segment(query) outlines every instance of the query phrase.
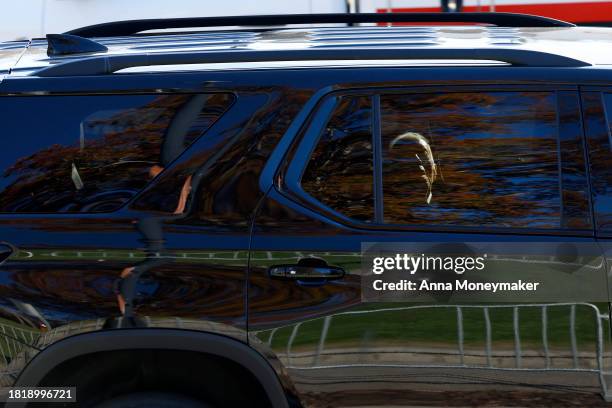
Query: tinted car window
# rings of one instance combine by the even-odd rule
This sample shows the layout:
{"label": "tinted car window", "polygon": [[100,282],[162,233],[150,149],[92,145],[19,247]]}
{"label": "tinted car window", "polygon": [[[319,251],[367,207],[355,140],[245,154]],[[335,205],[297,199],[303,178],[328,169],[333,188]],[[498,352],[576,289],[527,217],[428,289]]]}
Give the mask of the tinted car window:
{"label": "tinted car window", "polygon": [[373,171],[371,105],[370,97],[346,96],[339,98],[338,104],[325,128],[313,153],[302,177],[302,189],[327,206],[347,216],[358,220],[367,222],[373,219],[374,200],[373,195]]}
{"label": "tinted car window", "polygon": [[587,92],[582,95],[585,118],[585,126],[588,137],[589,158],[594,212],[598,231],[612,232],[612,168],[610,164],[612,160],[612,93]]}
{"label": "tinted car window", "polygon": [[609,145],[612,146],[612,94],[608,93],[604,93],[603,97],[608,128],[608,133]]}
{"label": "tinted car window", "polygon": [[3,128],[3,153],[0,157],[0,212],[99,212],[115,210],[132,197],[166,167],[212,124],[231,104],[233,96],[229,94],[183,94],[177,95],[75,96],[7,97],[0,98],[0,118]]}
{"label": "tinted car window", "polygon": [[476,93],[445,93],[381,96],[381,115],[383,163],[384,219],[388,224],[411,224],[551,228],[560,228],[560,206],[558,148],[558,135],[555,94],[547,92],[480,92]]}

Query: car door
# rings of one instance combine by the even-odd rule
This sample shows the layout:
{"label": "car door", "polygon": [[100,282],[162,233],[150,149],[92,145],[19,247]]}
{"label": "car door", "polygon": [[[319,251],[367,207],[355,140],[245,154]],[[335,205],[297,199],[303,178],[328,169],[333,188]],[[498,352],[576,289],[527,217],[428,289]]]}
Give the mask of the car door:
{"label": "car door", "polygon": [[[0,265],[0,345],[0,382],[9,385],[27,362],[40,350],[67,336],[113,327],[188,327],[195,330],[216,331],[245,341],[245,322],[244,285],[246,274],[249,233],[246,227],[225,225],[226,240],[215,226],[202,232],[204,222],[212,206],[201,208],[199,204],[213,202],[219,206],[226,200],[210,198],[210,179],[219,180],[219,175],[210,171],[203,177],[196,174],[207,160],[239,137],[250,131],[249,120],[267,99],[267,95],[245,94],[239,102],[231,92],[201,94],[194,93],[36,96],[0,96],[2,127],[6,138],[0,164],[2,171],[0,208],[1,256],[8,259]],[[241,168],[231,171],[220,166],[216,171],[239,180]],[[226,203],[221,219],[229,212],[235,219],[240,213]],[[37,112],[37,120],[23,121],[24,112]],[[233,103],[238,108],[223,116]],[[191,190],[200,200],[188,198]],[[231,191],[232,183],[225,183],[226,190]],[[136,202],[130,201],[143,190]]]}
{"label": "car door", "polygon": [[610,291],[610,277],[612,269],[612,169],[610,165],[612,158],[612,138],[611,134],[612,124],[612,87],[584,87],[581,95],[583,118],[588,149],[589,167],[591,190],[591,197],[598,244],[603,248],[608,274],[608,287]]}
{"label": "car door", "polygon": [[[496,87],[397,88],[330,93],[322,99],[294,137],[294,141],[270,176],[268,193],[258,212],[253,227],[249,283],[249,332],[251,344],[278,357],[306,406],[354,406],[443,405],[450,399],[461,405],[472,405],[477,401],[504,404],[520,397],[524,404],[541,399],[575,398],[572,388],[579,384],[596,402],[602,385],[596,373],[603,330],[597,300],[606,306],[605,274],[601,254],[594,243],[587,187],[578,94],[575,87]],[[522,292],[513,297],[432,290],[414,298],[410,291],[387,292],[382,296],[371,290],[378,277],[411,278],[412,274],[374,274],[371,261],[377,255],[398,250],[417,257],[435,254],[487,257],[482,248],[487,248],[494,268],[484,281],[530,279],[544,283],[545,292]],[[419,269],[417,284],[427,281],[452,284],[458,272],[428,275]]]}

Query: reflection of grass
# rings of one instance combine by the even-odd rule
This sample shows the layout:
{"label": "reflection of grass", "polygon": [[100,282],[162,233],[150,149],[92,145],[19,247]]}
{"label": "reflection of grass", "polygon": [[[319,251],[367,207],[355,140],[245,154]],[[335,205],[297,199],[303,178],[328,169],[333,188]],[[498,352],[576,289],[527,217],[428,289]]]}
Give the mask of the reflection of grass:
{"label": "reflection of grass", "polygon": [[[145,252],[141,250],[100,249],[95,249],[78,251],[62,249],[47,249],[21,250],[10,259],[16,259],[29,261],[50,260],[86,260],[97,259],[130,261],[131,260],[142,260],[145,256]],[[177,260],[192,261],[199,261],[209,259],[245,262],[248,257],[248,251],[240,250],[219,250],[215,251],[197,250],[176,250],[169,249],[162,251],[161,256],[174,256]],[[287,262],[295,262],[303,256],[293,251],[282,252],[278,251],[271,252],[257,251],[252,254],[251,260],[259,266],[265,266]],[[359,266],[361,260],[360,255],[345,255],[333,253],[326,257],[326,261],[331,264],[345,264],[349,262]]]}
{"label": "reflection of grass", "polygon": [[[22,250],[15,256],[11,257],[11,260],[39,262],[37,261],[84,261],[99,260],[112,261],[135,262],[142,261],[145,257],[144,251],[134,250],[118,250],[114,249],[110,250],[101,249],[77,251],[69,250],[38,249],[36,250]],[[161,256],[174,258],[177,262],[194,262],[201,263],[208,260],[223,264],[224,262],[229,264],[236,263],[243,264],[246,262],[248,251],[202,251],[194,250],[176,251],[168,250],[161,252]]]}
{"label": "reflection of grass", "polygon": [[[378,312],[374,313],[337,315],[333,317],[326,340],[326,344],[336,343],[351,346],[374,342],[391,345],[418,345],[429,344],[457,346],[457,317],[455,308],[420,309]],[[570,306],[549,306],[548,311],[548,342],[551,347],[570,348]],[[520,327],[520,338],[522,345],[542,345],[542,320],[541,309],[537,307],[519,307]],[[489,313],[491,324],[492,343],[511,345],[514,341],[513,316],[512,308],[490,308]],[[463,313],[464,345],[478,347],[485,344],[486,338],[485,321],[482,309],[465,307]],[[578,345],[594,351],[597,333],[596,318],[592,308],[585,306],[576,306],[576,336]],[[295,347],[314,347],[318,344],[323,323],[323,318],[302,323],[293,343]],[[278,329],[273,339],[273,348],[284,349],[294,326]],[[270,331],[268,330],[259,334],[260,340],[267,341]],[[400,305],[379,305],[375,308],[399,307]]]}

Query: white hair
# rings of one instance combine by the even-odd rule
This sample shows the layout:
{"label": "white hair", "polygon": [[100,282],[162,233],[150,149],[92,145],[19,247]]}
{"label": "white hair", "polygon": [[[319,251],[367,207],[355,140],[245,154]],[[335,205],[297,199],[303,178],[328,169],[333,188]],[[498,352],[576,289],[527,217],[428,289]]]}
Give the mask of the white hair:
{"label": "white hair", "polygon": [[407,132],[398,136],[391,141],[388,148],[391,149],[398,143],[405,140],[417,141],[423,148],[427,157],[426,158],[430,170],[428,173],[423,164],[423,162],[418,154],[414,154],[420,163],[419,167],[423,172],[422,178],[425,180],[428,189],[426,199],[427,204],[430,204],[432,197],[432,186],[436,179],[438,174],[437,165],[435,162],[431,147],[427,139],[421,134],[414,132]]}

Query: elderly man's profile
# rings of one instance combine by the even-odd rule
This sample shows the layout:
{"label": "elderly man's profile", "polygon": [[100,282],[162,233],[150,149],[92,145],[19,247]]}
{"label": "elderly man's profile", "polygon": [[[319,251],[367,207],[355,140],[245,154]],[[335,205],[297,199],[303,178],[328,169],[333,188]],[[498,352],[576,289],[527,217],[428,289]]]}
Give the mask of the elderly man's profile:
{"label": "elderly man's profile", "polygon": [[421,147],[423,158],[417,153],[414,154],[419,163],[418,168],[423,173],[421,176],[425,181],[427,188],[426,199],[426,203],[430,205],[433,194],[431,189],[438,176],[438,170],[430,144],[427,139],[419,133],[413,132],[406,132],[394,138],[389,144],[389,152],[398,145],[415,143]]}

